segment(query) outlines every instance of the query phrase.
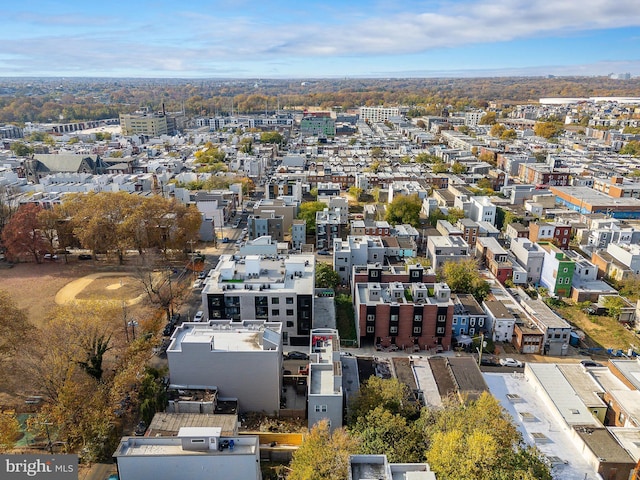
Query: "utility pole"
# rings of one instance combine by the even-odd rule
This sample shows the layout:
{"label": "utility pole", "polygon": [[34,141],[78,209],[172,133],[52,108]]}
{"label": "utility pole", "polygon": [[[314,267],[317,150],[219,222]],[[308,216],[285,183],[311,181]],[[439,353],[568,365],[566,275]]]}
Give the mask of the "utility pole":
{"label": "utility pole", "polygon": [[168,270],[168,275],[169,295],[169,309],[170,317],[174,316],[173,315],[173,300],[172,287],[171,278],[172,270],[170,267]]}
{"label": "utility pole", "polygon": [[479,355],[478,360],[478,366],[482,365],[481,364],[483,348],[484,348],[484,333],[481,333],[480,337],[481,339],[480,347],[478,351]]}
{"label": "utility pole", "polygon": [[128,327],[127,322],[127,318],[126,303],[123,299],[122,304],[123,318],[125,333],[126,338],[126,342],[129,343]]}

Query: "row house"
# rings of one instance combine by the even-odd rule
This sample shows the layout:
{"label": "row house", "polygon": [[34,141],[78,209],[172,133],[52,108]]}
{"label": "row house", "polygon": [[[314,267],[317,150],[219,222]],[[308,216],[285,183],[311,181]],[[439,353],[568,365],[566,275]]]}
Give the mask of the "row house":
{"label": "row house", "polygon": [[487,267],[496,278],[503,284],[512,277],[513,267],[508,257],[508,253],[499,243],[494,237],[478,237],[476,244],[476,255]]}
{"label": "row house", "polygon": [[529,239],[533,242],[548,241],[553,243],[560,248],[565,249],[569,247],[572,232],[571,225],[565,223],[553,222],[534,222],[529,224]]}
{"label": "row house", "polygon": [[369,219],[362,220],[351,220],[351,235],[360,235],[383,236],[389,236],[391,232],[391,225],[386,221],[377,221]]}
{"label": "row house", "polygon": [[452,333],[453,337],[465,335],[473,336],[487,331],[487,314],[471,294],[459,294],[451,296],[454,304],[454,310],[452,324]]}
{"label": "row house", "polygon": [[404,266],[384,265],[380,263],[370,264],[354,265],[352,270],[351,285],[354,286],[361,283],[426,283],[431,284],[436,282],[436,273],[429,267],[424,267],[420,264],[405,264]]}
{"label": "row house", "polygon": [[480,228],[478,223],[468,218],[462,218],[456,223],[456,227],[460,230],[462,234],[462,238],[470,245],[475,245],[478,238],[480,234]]}
{"label": "row house", "polygon": [[492,333],[492,341],[511,342],[513,335],[516,316],[512,311],[505,306],[503,302],[495,300],[485,300],[482,305],[487,317],[487,330]]}
{"label": "row house", "polygon": [[544,164],[530,163],[520,164],[518,170],[518,178],[524,183],[536,185],[566,186],[570,184],[570,171],[561,171],[555,170]]}
{"label": "row house", "polygon": [[505,237],[512,241],[516,238],[529,238],[529,230],[528,226],[526,226],[519,222],[513,222],[508,224],[505,231]]}
{"label": "row house", "polygon": [[520,303],[528,315],[528,317],[533,323],[543,334],[543,355],[562,356],[567,355],[571,331],[571,325],[559,316],[540,299],[532,299],[524,291],[519,291]]}
{"label": "row house", "polygon": [[394,345],[399,348],[410,348],[416,350],[423,350],[440,347],[446,350],[450,350],[453,312],[454,308],[449,287],[444,283],[427,284],[423,283],[361,283],[354,287],[354,301],[359,343],[387,347]]}
{"label": "row house", "polygon": [[575,265],[574,260],[570,258],[561,250],[553,244],[546,242],[539,242],[539,245],[542,249],[544,253],[544,258],[540,281],[541,285],[548,289],[549,294],[561,297],[570,297]]}
{"label": "row house", "polygon": [[510,245],[510,250],[515,257],[517,262],[526,270],[528,283],[538,284],[540,280],[545,254],[541,247],[537,244],[525,238],[514,238]]}

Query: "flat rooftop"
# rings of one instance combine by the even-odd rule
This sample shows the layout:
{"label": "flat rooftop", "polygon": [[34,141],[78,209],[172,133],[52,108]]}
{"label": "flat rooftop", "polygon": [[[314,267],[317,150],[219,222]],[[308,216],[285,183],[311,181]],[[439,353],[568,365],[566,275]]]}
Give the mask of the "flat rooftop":
{"label": "flat rooftop", "polygon": [[[498,399],[504,409],[509,413],[518,429],[523,435],[523,439],[527,444],[536,446],[542,454],[550,458],[556,457],[562,460],[551,471],[553,478],[559,480],[581,480],[598,478],[592,466],[583,456],[579,448],[570,436],[567,429],[559,427],[558,422],[544,400],[540,398],[529,382],[521,375],[498,373],[483,373],[484,377],[493,396]],[[523,421],[527,413],[536,421]],[[511,401],[507,395],[511,396],[519,401]],[[544,438],[543,442],[535,441]]]}
{"label": "flat rooftop", "polygon": [[242,437],[220,437],[219,441],[226,440],[234,440],[234,449],[214,450],[195,451],[193,450],[184,450],[182,446],[182,439],[178,437],[124,437],[121,441],[114,455],[115,457],[132,456],[223,456],[256,455],[257,450],[259,445],[257,436],[244,436]]}
{"label": "flat rooftop", "polygon": [[[252,324],[246,325],[240,322],[236,325],[220,324],[213,321],[206,323],[184,323],[175,331],[167,351],[182,351],[182,346],[207,344],[211,345],[211,351],[231,351],[235,352],[266,351],[276,350],[268,347],[272,345],[263,341],[264,329],[270,330],[270,328]],[[272,330],[277,332],[276,335],[280,335],[280,331]],[[277,323],[281,328],[281,324]]]}

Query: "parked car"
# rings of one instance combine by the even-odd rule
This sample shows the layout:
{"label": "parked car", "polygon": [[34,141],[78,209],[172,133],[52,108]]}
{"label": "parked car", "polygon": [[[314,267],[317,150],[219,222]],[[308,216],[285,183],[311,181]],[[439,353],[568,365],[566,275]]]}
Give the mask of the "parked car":
{"label": "parked car", "polygon": [[502,358],[504,359],[500,359],[500,364],[503,366],[520,368],[524,366],[523,362],[516,360],[512,358]]}
{"label": "parked car", "polygon": [[204,270],[198,274],[198,279],[205,279],[208,273],[208,270]]}
{"label": "parked car", "polygon": [[88,254],[80,254],[79,256],[78,254],[78,259],[81,260],[92,260],[92,255]]}
{"label": "parked car", "polygon": [[229,243],[229,239],[228,237],[224,237],[222,240],[222,243],[226,244]]}
{"label": "parked car", "polygon": [[316,252],[318,253],[316,254],[321,255],[329,255],[330,253],[326,250],[320,250]]}
{"label": "parked car", "polygon": [[597,362],[590,360],[583,360],[579,363],[585,367],[602,367],[603,365]]}
{"label": "parked car", "polygon": [[296,351],[292,351],[287,354],[287,359],[304,360],[308,360],[309,356],[306,354],[302,352]]}
{"label": "parked car", "polygon": [[483,356],[481,359],[480,364],[483,366],[492,366],[496,367],[497,366],[501,366],[501,364],[496,358],[489,356]]}
{"label": "parked car", "polygon": [[202,280],[200,279],[196,279],[198,280],[195,280],[192,287],[194,288],[192,289],[198,289],[202,288]]}
{"label": "parked car", "polygon": [[195,314],[194,318],[194,322],[201,322],[203,318],[204,314],[203,311],[199,311]]}
{"label": "parked car", "polygon": [[46,260],[53,261],[57,260],[58,258],[59,257],[55,254],[48,253],[46,254],[45,254],[43,258]]}
{"label": "parked car", "polygon": [[174,324],[173,324],[170,322],[166,324],[163,330],[163,336],[170,336],[173,332],[174,328]]}

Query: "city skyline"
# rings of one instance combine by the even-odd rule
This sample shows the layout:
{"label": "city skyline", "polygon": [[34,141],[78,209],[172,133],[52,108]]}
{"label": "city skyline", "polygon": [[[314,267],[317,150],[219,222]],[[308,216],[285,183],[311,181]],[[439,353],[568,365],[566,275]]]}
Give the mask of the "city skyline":
{"label": "city skyline", "polygon": [[58,2],[36,0],[5,5],[1,26],[0,76],[70,76],[207,78],[211,77],[270,78],[375,77],[494,76],[529,75],[603,75],[627,72],[639,76],[640,10],[632,0],[613,3],[602,0],[546,2],[539,0],[365,2],[306,1],[303,5],[288,1],[261,3],[248,0],[228,1],[195,0],[177,4],[161,1],[113,1],[105,5],[78,1]]}

